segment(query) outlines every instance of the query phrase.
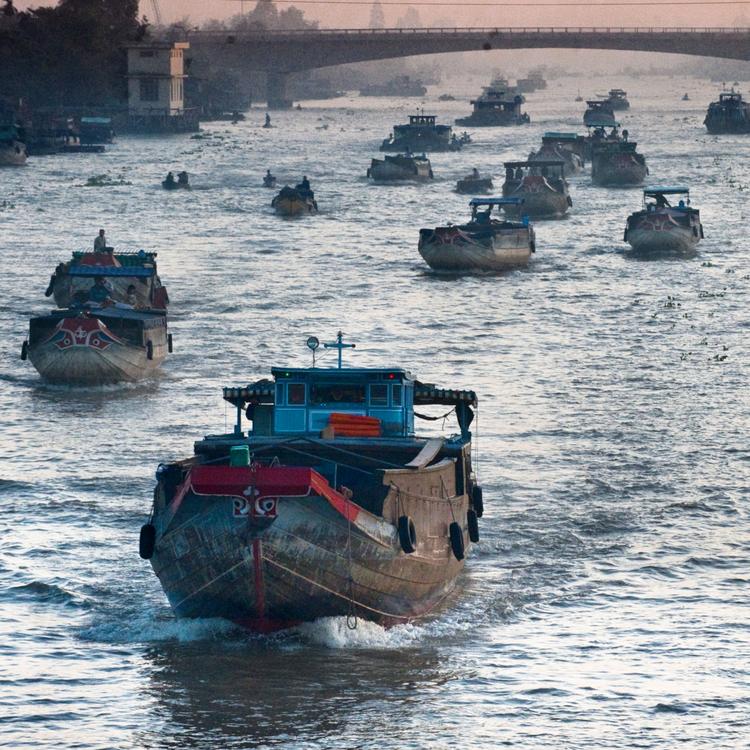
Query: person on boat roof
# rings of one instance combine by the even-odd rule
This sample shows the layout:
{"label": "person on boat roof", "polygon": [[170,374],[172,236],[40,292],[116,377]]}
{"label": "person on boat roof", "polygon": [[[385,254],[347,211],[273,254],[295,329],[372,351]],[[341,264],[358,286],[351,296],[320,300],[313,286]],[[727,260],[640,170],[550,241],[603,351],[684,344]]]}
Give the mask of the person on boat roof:
{"label": "person on boat roof", "polygon": [[479,179],[480,175],[478,170],[476,167],[472,169],[472,178],[477,179]]}
{"label": "person on boat roof", "polygon": [[100,228],[98,236],[94,239],[94,252],[107,252],[107,244],[105,236],[105,230]]}
{"label": "person on boat roof", "polygon": [[96,276],[94,285],[89,289],[88,296],[88,301],[103,305],[110,297],[110,291],[106,285],[106,280],[104,276]]}
{"label": "person on boat roof", "polygon": [[305,174],[300,183],[296,187],[297,191],[303,196],[313,198],[314,194],[311,189],[310,182]]}
{"label": "person on boat roof", "polygon": [[165,183],[169,185],[173,185],[175,184],[175,180],[173,172],[169,171],[166,177],[165,182]]}
{"label": "person on boat roof", "polygon": [[267,113],[266,112],[264,127],[271,127],[271,119],[269,114]]}
{"label": "person on boat roof", "polygon": [[188,173],[186,171],[182,171],[177,175],[178,179],[178,184],[183,185],[188,185],[189,183]]}
{"label": "person on boat roof", "polygon": [[274,184],[276,179],[272,174],[269,168],[267,171],[263,181],[265,185],[269,186]]}

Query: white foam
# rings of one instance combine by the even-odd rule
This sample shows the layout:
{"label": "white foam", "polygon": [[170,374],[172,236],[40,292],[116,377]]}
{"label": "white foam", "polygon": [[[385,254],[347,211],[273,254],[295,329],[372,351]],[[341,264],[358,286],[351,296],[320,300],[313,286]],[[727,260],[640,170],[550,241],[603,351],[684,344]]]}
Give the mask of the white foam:
{"label": "white foam", "polygon": [[319,619],[313,622],[300,625],[297,630],[303,638],[314,644],[334,649],[395,649],[417,645],[425,637],[425,628],[410,624],[398,625],[387,629],[375,623],[357,618],[357,627],[352,629],[348,626],[346,617],[328,617]]}
{"label": "white foam", "polygon": [[82,639],[110,643],[140,643],[174,641],[182,643],[220,638],[238,629],[236,625],[226,620],[218,618],[194,619],[160,619],[154,616],[144,616],[111,620],[92,625],[80,631],[79,635]]}

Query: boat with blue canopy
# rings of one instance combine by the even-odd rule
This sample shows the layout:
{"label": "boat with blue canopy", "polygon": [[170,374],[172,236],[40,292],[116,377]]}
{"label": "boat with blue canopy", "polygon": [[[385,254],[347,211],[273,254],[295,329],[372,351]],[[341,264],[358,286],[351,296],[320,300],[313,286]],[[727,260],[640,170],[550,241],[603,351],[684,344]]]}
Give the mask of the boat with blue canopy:
{"label": "boat with blue canopy", "polygon": [[704,236],[699,210],[691,206],[689,188],[682,186],[654,186],[643,189],[643,208],[628,217],[623,240],[629,243],[634,250],[641,252],[662,252],[691,253]]}
{"label": "boat with blue canopy", "polygon": [[527,265],[536,248],[534,229],[527,219],[516,221],[493,217],[493,210],[512,210],[523,211],[523,198],[507,198],[497,197],[485,198],[475,197],[470,200],[471,218],[469,222],[458,225],[450,224],[429,229],[421,228],[418,248],[421,256],[433,270],[445,272],[499,272]]}
{"label": "boat with blue canopy", "polygon": [[[223,397],[237,412],[232,432],[208,436],[195,443],[191,458],[159,465],[150,519],[141,530],[139,554],[150,561],[176,615],[183,617],[223,617],[260,632],[280,629],[322,617],[346,617],[353,628],[358,617],[392,626],[430,616],[447,604],[472,542],[477,542],[484,500],[472,466],[471,428],[478,397],[472,390],[442,388],[420,381],[402,367],[343,367],[343,351],[356,348],[339,335],[322,347],[338,353],[338,367],[317,367],[318,338],[309,337],[313,367],[271,367],[271,377],[224,388]],[[453,413],[459,431],[449,436],[420,436],[415,429],[415,418],[445,419]],[[440,407],[440,415],[423,414],[432,406]]]}

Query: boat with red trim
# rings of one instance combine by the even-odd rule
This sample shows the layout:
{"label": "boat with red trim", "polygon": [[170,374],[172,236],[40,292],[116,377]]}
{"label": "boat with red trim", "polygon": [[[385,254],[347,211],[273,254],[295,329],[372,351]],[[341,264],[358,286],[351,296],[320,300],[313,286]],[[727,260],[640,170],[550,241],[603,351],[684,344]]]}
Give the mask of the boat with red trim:
{"label": "boat with red trim", "polygon": [[616,142],[601,142],[592,146],[592,159],[591,174],[593,183],[600,186],[630,187],[642,185],[649,172],[644,155],[637,152],[637,143],[624,139]]}
{"label": "boat with red trim", "polygon": [[521,198],[522,202],[510,203],[504,206],[505,215],[514,218],[525,216],[540,219],[562,218],[572,205],[567,181],[564,175],[565,162],[561,159],[545,160],[505,162],[506,178],[502,188],[503,196],[507,198]]}
{"label": "boat with red trim", "polygon": [[114,305],[106,307],[74,308],[53,311],[49,314],[31,318],[28,339],[23,342],[21,358],[30,360],[45,381],[58,384],[75,385],[101,385],[122,382],[133,382],[152,375],[160,366],[172,347],[171,335],[167,331],[167,318],[164,310],[136,310],[124,305]]}
{"label": "boat with red trim", "polygon": [[[691,253],[704,236],[699,210],[691,207],[690,203],[689,188],[680,186],[650,187],[643,190],[643,209],[632,214],[628,218],[623,239],[630,244],[633,249],[639,252],[660,252]],[[672,197],[673,204],[668,196]]]}
{"label": "boat with red trim", "polygon": [[[409,622],[438,612],[453,591],[472,542],[478,541],[478,519],[483,513],[482,493],[473,470],[470,428],[478,398],[473,391],[440,388],[420,381],[401,368],[343,368],[341,358],[345,344],[340,332],[336,341],[323,346],[338,350],[338,368],[272,368],[273,378],[223,390],[224,399],[235,408],[237,417],[233,433],[207,436],[195,444],[192,458],[159,465],[151,517],[141,530],[139,554],[150,561],[175,613],[182,618],[223,617],[258,631],[270,631],[327,616],[359,617],[386,625]],[[447,405],[456,417],[460,432],[450,437],[419,437],[415,431],[416,406]],[[307,342],[314,356],[320,342],[313,336]]]}

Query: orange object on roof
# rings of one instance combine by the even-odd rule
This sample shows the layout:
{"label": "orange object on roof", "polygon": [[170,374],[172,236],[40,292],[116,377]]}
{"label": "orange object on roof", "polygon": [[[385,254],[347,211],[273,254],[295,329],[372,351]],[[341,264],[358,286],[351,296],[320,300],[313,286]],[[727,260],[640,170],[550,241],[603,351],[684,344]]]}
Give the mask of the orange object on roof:
{"label": "orange object on roof", "polygon": [[345,437],[380,437],[382,434],[382,424],[380,419],[363,415],[348,414],[340,413],[331,413],[329,417],[329,424],[333,429],[335,435]]}

